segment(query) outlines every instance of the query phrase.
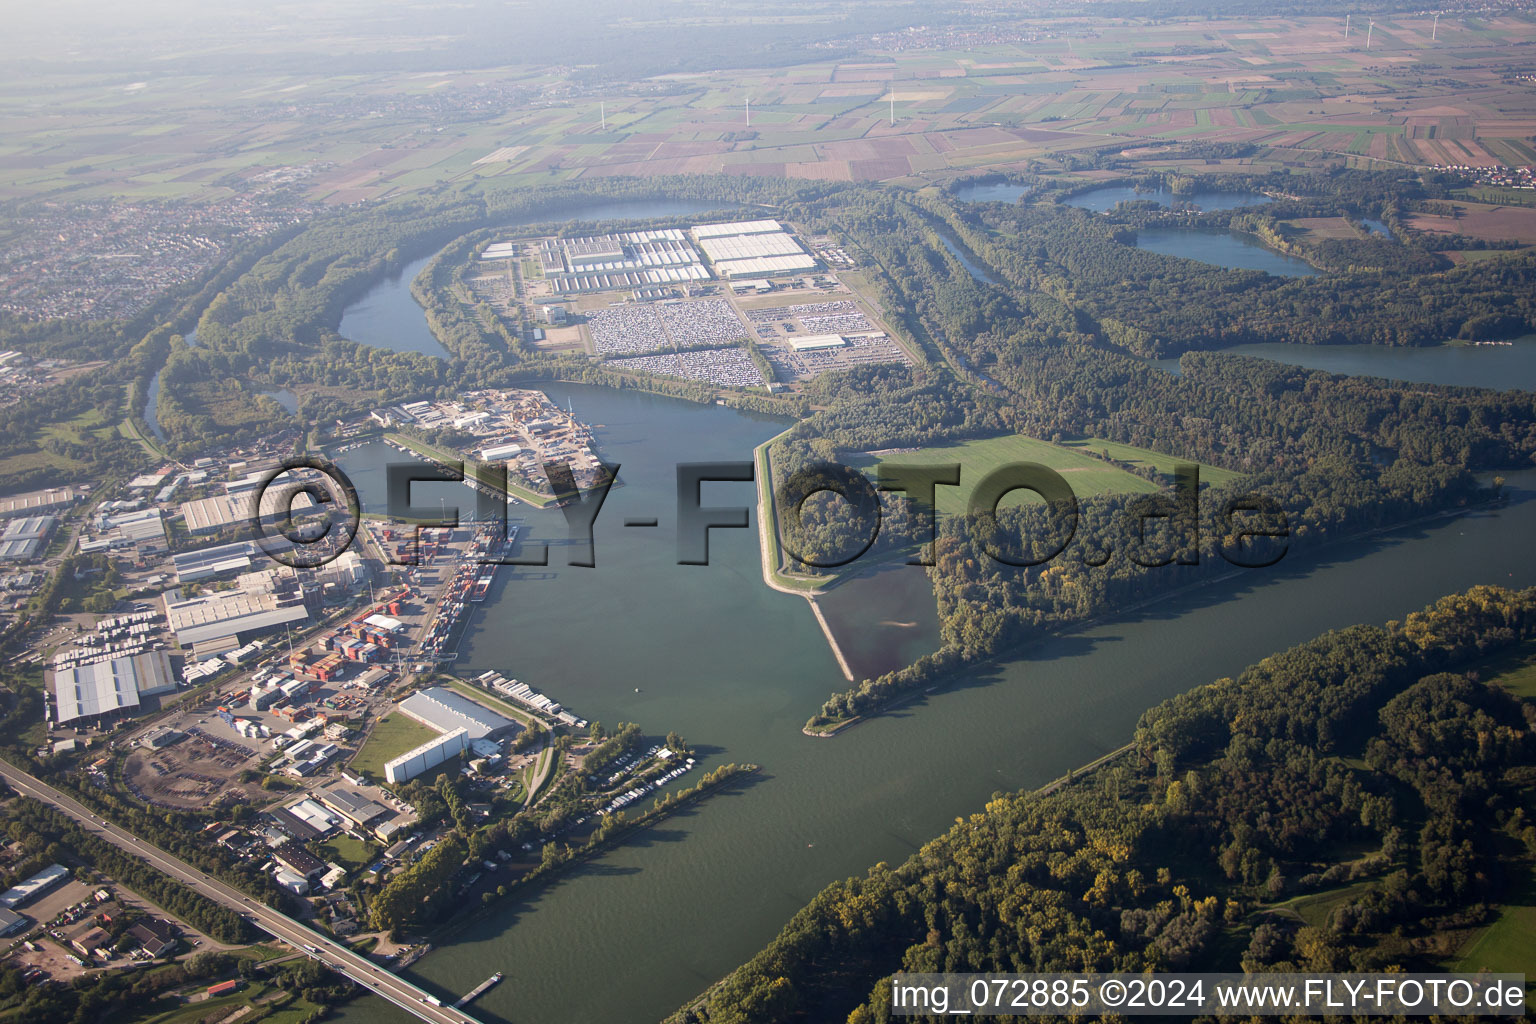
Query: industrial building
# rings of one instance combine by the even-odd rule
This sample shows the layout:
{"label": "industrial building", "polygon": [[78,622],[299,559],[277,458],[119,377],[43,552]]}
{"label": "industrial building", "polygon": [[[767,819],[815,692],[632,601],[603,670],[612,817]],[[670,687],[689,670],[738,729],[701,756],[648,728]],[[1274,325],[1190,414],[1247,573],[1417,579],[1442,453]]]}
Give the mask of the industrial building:
{"label": "industrial building", "polygon": [[502,462],[520,455],[523,450],[521,445],[510,443],[496,445],[484,449],[479,453],[483,461],[490,462]]}
{"label": "industrial building", "polygon": [[[215,532],[231,526],[250,522],[254,493],[236,493],[209,497],[183,503],[180,508],[186,530],[193,535]],[[288,486],[271,488],[261,495],[259,514],[261,523],[268,524],[286,519],[288,509],[295,516],[314,512],[318,506],[308,492],[298,490],[299,484]]]}
{"label": "industrial building", "polygon": [[0,937],[9,935],[28,927],[31,923],[29,918],[6,909],[0,907]]}
{"label": "industrial building", "polygon": [[701,241],[707,238],[726,236],[780,232],[784,230],[782,224],[776,220],[762,219],[753,221],[695,225],[689,230],[694,238]]}
{"label": "industrial building", "polygon": [[59,511],[73,505],[82,496],[72,486],[34,491],[0,498],[0,518],[22,515],[37,515]]}
{"label": "industrial building", "polygon": [[365,828],[382,817],[392,813],[388,808],[354,791],[337,787],[317,794],[319,801],[357,828]]}
{"label": "industrial building", "polygon": [[498,736],[515,727],[517,723],[446,687],[432,687],[412,694],[398,705],[398,709],[407,716],[443,734],[458,729],[466,729],[469,740]]}
{"label": "industrial building", "polygon": [[154,507],[100,517],[96,523],[97,535],[89,540],[80,540],[78,547],[81,553],[104,551],[119,552],[130,549],[140,558],[165,552],[168,547],[161,510]]}
{"label": "industrial building", "polygon": [[815,258],[804,253],[797,255],[777,255],[720,261],[715,263],[715,270],[724,278],[733,279],[737,277],[770,277],[810,270],[818,267]]}
{"label": "industrial building", "polygon": [[775,219],[696,226],[691,230],[700,247],[709,258],[716,273],[723,278],[732,279],[746,277],[759,279],[809,270],[817,267],[817,262]]}
{"label": "industrial building", "polygon": [[791,349],[797,352],[821,350],[845,347],[848,341],[840,334],[818,334],[790,338],[788,342]]}
{"label": "industrial building", "polygon": [[57,724],[99,719],[110,715],[131,713],[139,707],[142,698],[175,691],[176,686],[168,655],[164,650],[145,653],[55,671],[53,682]]}
{"label": "industrial building", "polygon": [[284,868],[305,878],[316,877],[324,871],[325,864],[309,853],[298,841],[290,840],[283,843],[273,851],[274,860]]}
{"label": "industrial building", "polygon": [[770,256],[804,254],[804,249],[790,236],[782,231],[773,233],[716,237],[700,241],[700,247],[712,262],[717,262]]}
{"label": "industrial building", "polygon": [[386,763],[384,769],[386,781],[392,784],[406,781],[452,758],[463,754],[468,748],[469,737],[466,728],[456,728]]}
{"label": "industrial building", "polygon": [[0,559],[23,560],[35,558],[42,554],[57,522],[56,517],[49,515],[17,518],[8,523],[0,534]]}
{"label": "industrial building", "polygon": [[301,597],[293,594],[256,593],[241,591],[223,591],[177,601],[166,598],[165,609],[170,629],[176,633],[178,642],[184,648],[207,641],[235,637],[246,639],[254,635],[292,624],[303,623],[309,619],[309,613]]}
{"label": "industrial building", "polygon": [[273,537],[266,550],[252,541],[245,541],[208,547],[192,551],[176,553],[171,558],[178,582],[183,584],[195,582],[225,573],[248,571],[265,550],[276,552],[292,546],[287,538]]}
{"label": "industrial building", "polygon": [[69,869],[59,864],[54,864],[0,894],[0,908],[12,910],[25,905],[67,880],[70,876]]}

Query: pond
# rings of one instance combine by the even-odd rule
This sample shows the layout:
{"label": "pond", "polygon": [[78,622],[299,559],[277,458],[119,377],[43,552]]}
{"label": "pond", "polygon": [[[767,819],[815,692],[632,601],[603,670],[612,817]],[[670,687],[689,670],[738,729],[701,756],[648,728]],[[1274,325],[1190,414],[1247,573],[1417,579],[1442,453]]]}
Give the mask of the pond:
{"label": "pond", "polygon": [[967,202],[992,202],[1015,203],[1022,196],[1033,190],[1033,186],[1004,181],[989,181],[991,182],[968,183],[953,190],[950,194],[957,200]]}

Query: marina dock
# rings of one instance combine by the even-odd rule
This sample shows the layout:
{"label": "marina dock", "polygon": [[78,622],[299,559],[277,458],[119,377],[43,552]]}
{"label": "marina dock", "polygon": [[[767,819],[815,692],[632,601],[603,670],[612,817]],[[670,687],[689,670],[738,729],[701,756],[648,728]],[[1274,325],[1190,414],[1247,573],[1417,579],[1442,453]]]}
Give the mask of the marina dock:
{"label": "marina dock", "polygon": [[453,1004],[454,1009],[462,1009],[497,984],[503,979],[503,973],[498,971]]}

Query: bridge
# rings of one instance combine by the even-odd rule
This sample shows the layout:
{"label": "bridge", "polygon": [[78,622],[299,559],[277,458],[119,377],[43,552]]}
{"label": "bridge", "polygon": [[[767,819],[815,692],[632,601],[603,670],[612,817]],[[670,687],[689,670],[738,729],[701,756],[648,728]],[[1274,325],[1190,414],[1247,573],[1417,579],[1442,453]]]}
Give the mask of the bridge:
{"label": "bridge", "polygon": [[0,776],[21,794],[46,803],[75,820],[82,828],[146,862],[200,894],[240,913],[249,923],[307,953],[331,969],[429,1024],[480,1024],[458,1007],[440,1005],[437,997],[403,979],[334,940],[257,901],[238,890],[95,815],[89,808],[62,792],[6,762],[0,760]]}

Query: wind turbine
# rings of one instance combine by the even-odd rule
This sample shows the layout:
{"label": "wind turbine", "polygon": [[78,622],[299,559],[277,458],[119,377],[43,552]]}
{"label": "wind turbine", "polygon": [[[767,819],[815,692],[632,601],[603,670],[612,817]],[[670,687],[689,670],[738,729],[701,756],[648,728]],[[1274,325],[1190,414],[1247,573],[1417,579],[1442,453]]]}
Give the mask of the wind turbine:
{"label": "wind turbine", "polygon": [[602,130],[605,132],[606,128],[605,103],[600,100],[600,114]]}
{"label": "wind turbine", "polygon": [[745,110],[746,112],[745,117],[746,127],[750,128],[750,95],[745,96]]}
{"label": "wind turbine", "polygon": [[890,125],[894,127],[894,89],[890,96]]}
{"label": "wind turbine", "polygon": [[1441,14],[1437,13],[1434,18],[1432,29],[1432,42],[1435,42],[1437,37],[1438,21]]}
{"label": "wind turbine", "polygon": [[1368,34],[1365,48],[1367,51],[1370,49],[1372,36],[1374,27],[1374,20],[1371,21],[1368,27]]}
{"label": "wind turbine", "polygon": [[1348,39],[1350,28],[1350,20],[1353,15],[1347,14],[1346,17],[1346,23],[1344,29],[1344,39]]}

